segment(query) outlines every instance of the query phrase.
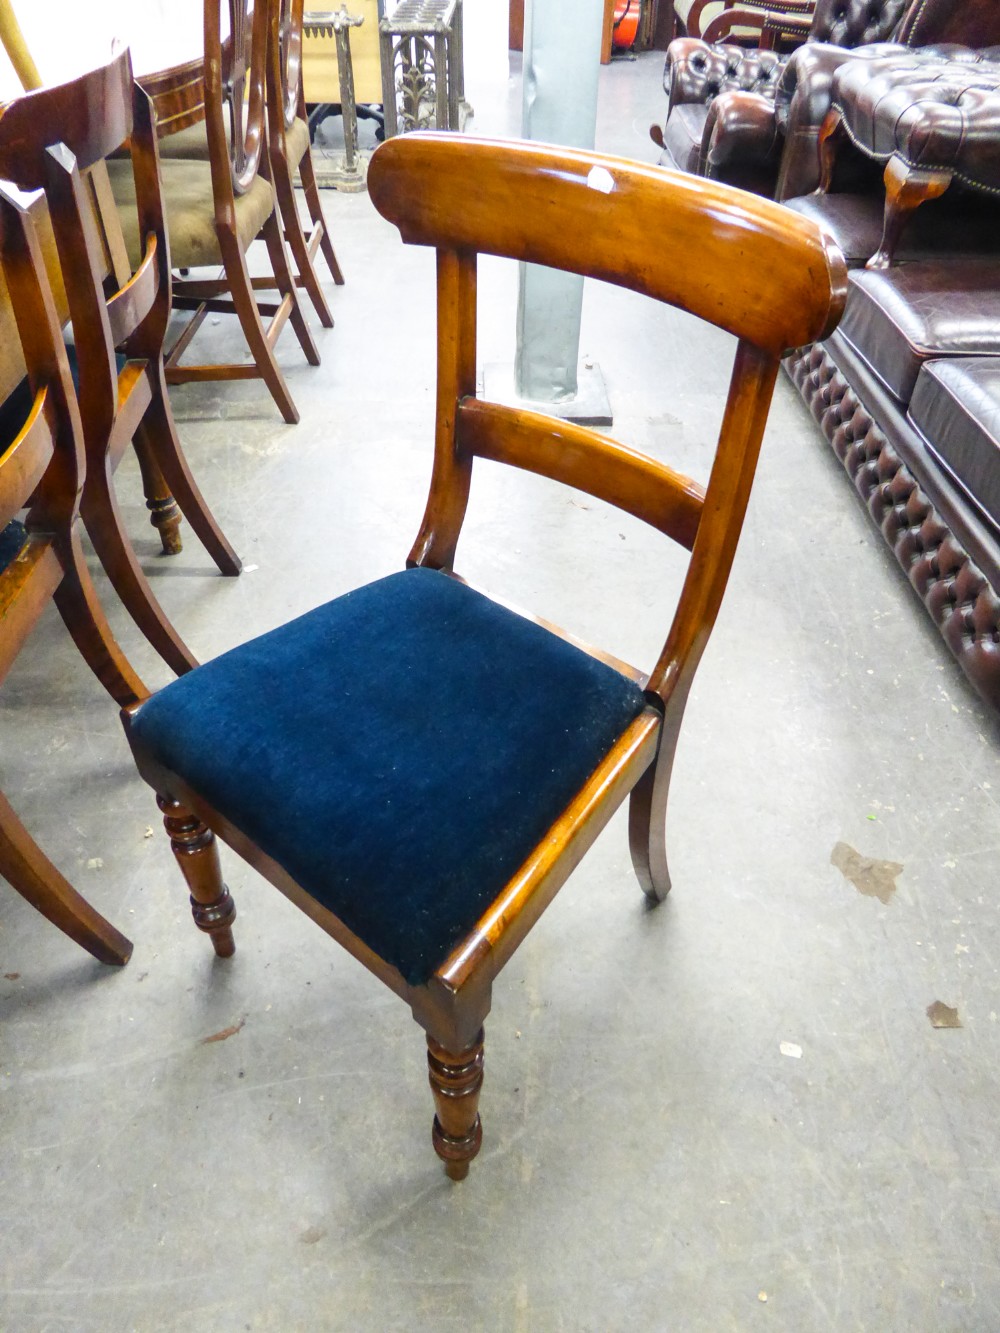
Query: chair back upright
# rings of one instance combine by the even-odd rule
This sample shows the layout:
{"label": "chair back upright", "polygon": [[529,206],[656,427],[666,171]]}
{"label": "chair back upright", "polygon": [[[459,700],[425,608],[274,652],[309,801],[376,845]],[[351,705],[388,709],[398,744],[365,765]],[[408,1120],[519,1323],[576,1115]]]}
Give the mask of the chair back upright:
{"label": "chair back upright", "polygon": [[[247,193],[262,166],[266,173],[265,86],[270,0],[257,0],[251,9],[248,0],[204,0],[204,88],[206,127],[216,208],[225,211],[233,196]],[[229,34],[224,40],[222,26],[223,6],[228,13]]]}
{"label": "chair back upright", "polygon": [[[841,255],[819,228],[773,203],[708,181],[593,153],[533,144],[478,141],[448,134],[415,134],[387,141],[377,151],[370,166],[369,191],[378,210],[399,228],[403,241],[437,247],[438,369],[435,459],[426,512],[410,563],[451,569],[468,498],[473,461],[477,456],[507,463],[581,489],[646,521],[687,548],[692,556],[670,632],[647,686],[664,704],[682,702],[718,610],[738,540],[780,357],[788,350],[827,336],[840,317],[846,293],[846,268]],[[707,488],[593,430],[476,398],[476,254],[498,255],[592,276],[681,308],[733,334],[738,340],[728,398]],[[659,233],[663,243],[651,248],[643,238]]]}
{"label": "chair back upright", "polygon": [[268,75],[274,74],[273,84],[280,99],[282,121],[285,129],[290,129],[298,116],[305,117],[305,106],[302,79],[302,48],[304,17],[304,0],[269,0],[272,7],[272,41]]}
{"label": "chair back upright", "polygon": [[31,404],[25,422],[0,455],[0,529],[17,538],[19,515],[23,513],[24,539],[0,570],[0,676],[2,680],[48,601],[54,598],[81,651],[109,693],[123,707],[134,703],[148,693],[113,640],[87,574],[77,523],[85,469],[81,420],[56,310],[35,232],[27,213],[0,189],[0,263],[27,370]]}
{"label": "chair back upright", "polygon": [[[128,358],[158,365],[170,311],[171,278],[160,191],[156,137],[150,99],[133,81],[129,52],[124,50],[104,66],[65,84],[26,94],[0,111],[0,175],[23,189],[45,191],[75,336],[75,353],[79,367],[79,395],[92,466],[103,466],[103,454],[112,436],[116,462],[127,445],[149,400],[148,394],[122,394],[114,349],[121,347]],[[98,216],[80,173],[109,158],[124,142],[130,147],[143,252],[135,274],[115,275],[107,292],[105,253],[108,239],[100,228],[116,229],[115,241],[124,245],[118,211]],[[125,419],[116,432],[115,423],[124,412]]]}

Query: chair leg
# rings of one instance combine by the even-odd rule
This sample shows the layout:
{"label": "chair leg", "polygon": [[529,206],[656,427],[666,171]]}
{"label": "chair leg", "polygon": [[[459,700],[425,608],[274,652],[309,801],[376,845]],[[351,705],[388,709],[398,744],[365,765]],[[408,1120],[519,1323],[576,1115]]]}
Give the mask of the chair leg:
{"label": "chair leg", "polygon": [[110,965],[121,966],[127,963],[132,953],[133,944],[95,910],[66,880],[35,843],[4,796],[0,792],[0,873],[22,897],[44,916],[99,961]]}
{"label": "chair leg", "polygon": [[81,503],[81,515],[97,555],[121,601],[150,643],[177,674],[184,674],[198,663],[161,608],[139,564],[123,525],[105,460],[105,466],[87,471]]}
{"label": "chair leg", "polygon": [[298,272],[299,281],[308,293],[321,323],[326,328],[333,328],[334,321],[323,293],[309,251],[298,212],[291,177],[291,169],[286,159],[281,158],[274,161],[274,182],[286,239]]}
{"label": "chair leg", "polygon": [[444,1163],[447,1176],[456,1181],[467,1177],[470,1162],[479,1152],[482,1139],[481,1121],[478,1110],[480,1092],[483,1080],[484,1034],[481,1028],[471,1048],[461,1053],[448,1052],[432,1035],[427,1034],[429,1078],[436,1109],[432,1135],[434,1150]]}
{"label": "chair leg", "polygon": [[282,231],[276,210],[269,217],[262,230],[262,235],[267,247],[277,287],[282,297],[290,297],[291,304],[289,318],[309,365],[320,365],[320,356],[316,348],[301,306],[289,266]]}
{"label": "chair leg", "polygon": [[671,883],[666,852],[666,815],[669,787],[681,718],[672,719],[669,715],[665,718],[657,757],[631,792],[629,804],[629,840],[632,863],[641,887],[652,907],[665,899],[671,888]]}
{"label": "chair leg", "polygon": [[297,424],[299,413],[292,399],[267,337],[254,294],[245,259],[236,237],[219,232],[219,241],[229,292],[258,373],[264,381],[287,424]]}
{"label": "chair leg", "polygon": [[154,376],[153,394],[136,439],[155,460],[166,479],[182,513],[217,565],[221,573],[228,576],[239,575],[241,568],[241,561],[225,537],[206,504],[189,469],[178,438],[161,365],[158,369],[151,372]]}
{"label": "chair leg", "polygon": [[313,225],[322,228],[320,246],[335,285],[344,285],[345,280],[337,259],[328,227],[325,220],[310,150],[308,146],[298,168],[307,205]]}
{"label": "chair leg", "polygon": [[236,914],[234,902],[222,878],[217,842],[212,831],[184,806],[168,797],[158,796],[157,803],[164,817],[164,826],[170,838],[172,850],[188,886],[193,918],[198,928],[210,935],[216,955],[223,958],[232,956],[236,950],[232,929]]}
{"label": "chair leg", "polygon": [[164,478],[150,448],[142,435],[138,433],[132,444],[138,460],[146,506],[150,513],[150,523],[158,530],[164,555],[177,555],[183,548],[180,532],[181,511]]}
{"label": "chair leg", "polygon": [[878,250],[866,263],[866,269],[884,270],[891,267],[896,247],[903,230],[913,212],[923,203],[941,196],[951,184],[952,172],[945,170],[925,170],[912,167],[895,153],[886,165],[884,179],[886,192],[882,238]]}
{"label": "chair leg", "polygon": [[70,549],[64,561],[64,576],[54,594],[55,604],[80,653],[103,686],[120,706],[129,707],[150,692],[134,671],[113,636],[84,560],[78,529],[74,526],[70,538]]}
{"label": "chair leg", "polygon": [[818,148],[820,167],[820,180],[815,194],[828,194],[832,184],[833,172],[839,147],[846,134],[844,129],[842,111],[834,105],[826,114],[819,131]]}

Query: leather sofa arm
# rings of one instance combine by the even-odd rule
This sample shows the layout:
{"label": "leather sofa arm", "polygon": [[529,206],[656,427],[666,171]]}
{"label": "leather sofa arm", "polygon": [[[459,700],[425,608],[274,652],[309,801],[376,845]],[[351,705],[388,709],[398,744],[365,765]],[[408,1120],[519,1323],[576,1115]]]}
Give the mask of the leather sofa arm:
{"label": "leather sofa arm", "polygon": [[736,90],[758,93],[771,101],[777,86],[782,64],[781,58],[772,51],[745,50],[737,46],[720,44],[712,45],[695,38],[679,38],[669,45],[664,71],[664,87],[669,99],[669,110],[680,104],[706,104],[722,92]]}
{"label": "leather sofa arm", "polygon": [[773,103],[770,99],[756,93],[738,90],[723,92],[710,104],[702,144],[702,153],[709,177],[727,179],[726,167],[732,162],[742,168],[754,169],[776,161],[780,150],[780,141]]}

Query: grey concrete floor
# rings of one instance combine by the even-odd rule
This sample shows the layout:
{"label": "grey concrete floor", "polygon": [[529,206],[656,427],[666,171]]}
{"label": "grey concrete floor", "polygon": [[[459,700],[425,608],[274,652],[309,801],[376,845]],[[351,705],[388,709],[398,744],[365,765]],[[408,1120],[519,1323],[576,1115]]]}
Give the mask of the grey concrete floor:
{"label": "grey concrete floor", "polygon": [[[730,591],[695,687],[680,748],[668,826],[675,889],[660,911],[646,911],[630,868],[623,820],[611,825],[501,977],[488,1027],[483,1151],[465,1184],[449,1184],[431,1151],[423,1040],[403,1005],[256,875],[224,856],[239,911],[237,957],[218,963],[193,925],[151,794],[135,776],[115,711],[50,614],[2,689],[3,789],[56,863],[136,944],[127,969],[103,969],[0,885],[0,1328],[106,1330],[488,1329],[519,1330],[993,1330],[1000,1327],[997,1107],[1000,997],[995,877],[1000,733],[963,681],[788,382],[780,381]],[[127,520],[158,594],[195,651],[206,658],[325,599],[401,566],[418,523],[429,470],[433,395],[433,256],[404,248],[364,197],[328,194],[325,202],[349,285],[330,292],[338,327],[317,333],[324,365],[308,369],[287,332],[279,349],[303,422],[284,427],[260,384],[179,388],[174,399],[185,450],[216,513],[248,564],[238,581],[219,578],[193,537],[177,560],[160,560],[129,466],[120,475]],[[683,566],[667,542],[583,497],[482,465],[459,564],[469,576],[642,663],[655,655]],[[731,359],[731,340],[675,314],[593,285],[586,294],[583,343],[607,376],[618,437],[704,477]],[[469,94],[481,133],[510,132],[519,94],[507,71],[503,5],[469,6]],[[600,145],[652,161],[646,128],[664,109],[656,55],[603,72]],[[483,263],[480,360],[513,355],[514,268]],[[889,902],[862,895],[830,860],[835,843],[903,865]],[[152,684],[167,676],[108,594],[114,628]],[[958,1008],[962,1029],[933,1029],[925,1010],[934,1000]],[[240,344],[225,322],[204,332],[221,353]],[[206,1036],[243,1023],[231,1039],[203,1045]]]}

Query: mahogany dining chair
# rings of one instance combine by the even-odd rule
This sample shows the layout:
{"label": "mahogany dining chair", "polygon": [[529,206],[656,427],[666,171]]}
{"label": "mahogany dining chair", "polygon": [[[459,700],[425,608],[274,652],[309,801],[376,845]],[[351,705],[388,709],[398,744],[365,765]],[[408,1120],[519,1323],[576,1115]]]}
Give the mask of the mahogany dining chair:
{"label": "mahogany dining chair", "polygon": [[[249,8],[249,0],[203,0],[203,63],[200,69],[190,64],[140,80],[154,101],[162,144],[160,171],[173,270],[178,273],[173,286],[173,308],[190,312],[190,319],[166,355],[167,383],[262,378],[285,421],[293,425],[300,418],[273,349],[286,322],[290,321],[308,363],[318,366],[320,358],[301,307],[288,260],[267,147],[266,80],[270,16],[267,0]],[[193,364],[181,361],[206,315],[217,312],[236,314],[251,354],[250,362]],[[134,223],[134,184],[123,163],[109,162],[112,191],[125,216],[125,238],[134,265],[139,249],[139,234]],[[246,253],[258,237],[265,242],[271,274],[251,277]],[[221,277],[191,275],[190,271],[222,266]],[[277,289],[278,300],[262,300],[254,292],[261,289]],[[191,144],[200,144],[205,155],[189,156]],[[171,142],[173,130],[187,132],[177,142]],[[224,36],[223,15],[230,30]]]}
{"label": "mahogany dining chair", "polygon": [[[182,677],[122,714],[140,773],[155,790],[198,924],[223,958],[233,953],[234,903],[221,877],[217,834],[404,1000],[427,1035],[430,1080],[436,1106],[432,1142],[450,1177],[463,1178],[480,1147],[483,1032],[494,980],[619,805],[629,796],[631,853],[640,884],[653,902],[669,890],[664,827],[674,748],[693,676],[719,609],[738,541],[780,358],[789,349],[827,336],[839,319],[847,289],[844,259],[817,226],[771,202],[707,181],[595,153],[520,142],[488,142],[435,132],[392,138],[374,153],[367,184],[373,203],[409,243],[437,248],[437,404],[433,471],[425,516],[406,569],[350,592]],[[476,398],[476,269],[480,252],[592,276],[690,312],[732,334],[737,342],[728,397],[706,487],[592,429]],[[575,487],[644,521],[691,552],[688,568],[662,651],[648,674],[475,590],[453,572],[475,461],[492,460]]]}
{"label": "mahogany dining chair", "polygon": [[[23,418],[0,455],[0,681],[5,677],[49,601],[53,600],[83,657],[113,699],[126,707],[148,694],[113,637],[96,594],[82,550],[78,521],[85,456],[81,423],[61,331],[42,255],[27,213],[0,188],[0,264],[6,289],[4,333],[20,340],[30,388]],[[4,794],[0,792],[0,874],[27,901],[98,960],[119,966],[129,961],[132,943],[103,918],[69,883],[32,838]],[[8,309],[15,328],[5,325]]]}
{"label": "mahogany dining chair", "polygon": [[[121,600],[147,639],[177,673],[190,669],[196,660],[160,607],[124,527],[113,484],[112,475],[131,440],[142,446],[138,458],[149,457],[177,505],[224,575],[238,575],[241,563],[208,509],[187,464],[177,433],[164,376],[163,347],[171,306],[171,276],[159,180],[156,140],[149,99],[133,80],[127,49],[102,67],[64,84],[27,93],[0,110],[0,176],[23,190],[43,190],[48,208],[73,332],[72,359],[88,457],[80,512],[97,554]],[[133,226],[144,240],[133,270],[123,280],[108,272],[98,219],[80,173],[105,160],[127,140],[130,156],[113,164],[128,171],[134,182]],[[103,225],[119,228],[120,214],[110,209]]]}

